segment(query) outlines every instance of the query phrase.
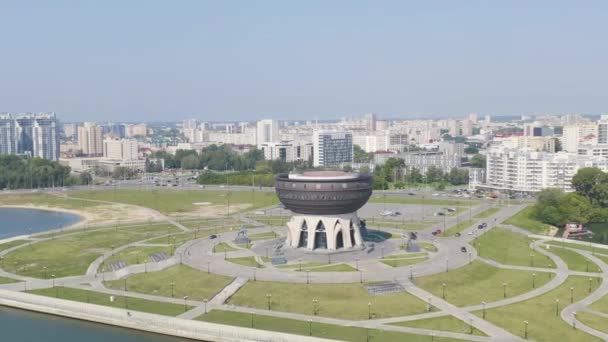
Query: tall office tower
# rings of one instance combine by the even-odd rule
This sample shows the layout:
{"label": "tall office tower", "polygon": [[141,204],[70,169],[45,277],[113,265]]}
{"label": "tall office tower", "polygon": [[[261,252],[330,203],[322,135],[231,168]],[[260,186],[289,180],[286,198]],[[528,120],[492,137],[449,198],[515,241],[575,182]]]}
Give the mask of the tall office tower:
{"label": "tall office tower", "polygon": [[103,155],[102,130],[100,126],[95,123],[85,122],[83,126],[78,128],[78,144],[80,149],[84,155],[93,156],[99,156]]}
{"label": "tall office tower", "polygon": [[376,129],[376,120],[377,122],[376,114],[374,113],[366,113],[364,116],[365,122],[365,126],[366,130],[371,131],[375,131]]}
{"label": "tall office tower", "polygon": [[478,118],[477,113],[472,112],[468,114],[468,120],[472,122],[472,124],[477,124],[478,120]]}
{"label": "tall office tower", "polygon": [[14,120],[12,118],[9,114],[0,114],[0,154],[16,154],[15,124]]}
{"label": "tall office tower", "polygon": [[125,139],[117,140],[107,139],[103,141],[103,156],[109,159],[118,160],[133,160],[138,159],[138,144],[136,140],[130,139]]}
{"label": "tall office tower", "polygon": [[605,115],[601,115],[601,119],[598,122],[598,132],[597,139],[598,144],[607,144],[608,142],[608,114],[603,114]]}
{"label": "tall office tower", "polygon": [[265,143],[279,141],[279,129],[278,120],[265,119],[257,122],[257,139],[256,143],[258,147]]}
{"label": "tall office tower", "polygon": [[124,138],[126,133],[124,124],[119,124],[109,123],[101,126],[102,130],[102,135],[104,135],[111,134],[118,138]]}
{"label": "tall office tower", "polygon": [[352,132],[342,131],[314,131],[313,136],[313,144],[314,166],[329,167],[338,166],[342,163],[353,163],[353,137]]}
{"label": "tall office tower", "polygon": [[491,117],[490,115],[486,115],[485,118],[485,124],[487,125],[491,123]]}

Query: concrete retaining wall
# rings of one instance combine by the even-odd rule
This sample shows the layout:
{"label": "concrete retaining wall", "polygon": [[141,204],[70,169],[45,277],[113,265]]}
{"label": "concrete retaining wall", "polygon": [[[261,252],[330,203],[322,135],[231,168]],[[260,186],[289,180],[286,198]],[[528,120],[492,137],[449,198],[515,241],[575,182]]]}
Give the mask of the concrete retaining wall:
{"label": "concrete retaining wall", "polygon": [[83,303],[0,289],[0,305],[60,316],[155,333],[204,341],[236,342],[241,341],[294,342],[300,341],[309,342],[331,341],[326,339],[267,331],[182,319],[171,317],[113,308],[91,304]]}

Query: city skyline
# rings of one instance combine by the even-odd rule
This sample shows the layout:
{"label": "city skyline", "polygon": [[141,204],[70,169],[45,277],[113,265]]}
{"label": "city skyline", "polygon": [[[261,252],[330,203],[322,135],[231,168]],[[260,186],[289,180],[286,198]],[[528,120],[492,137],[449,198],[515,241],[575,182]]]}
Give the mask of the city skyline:
{"label": "city skyline", "polygon": [[62,1],[52,3],[8,1],[0,5],[0,17],[12,32],[3,36],[5,53],[0,68],[4,81],[0,87],[0,112],[56,112],[66,121],[160,121],[196,118],[207,121],[229,120],[338,118],[372,111],[385,118],[465,116],[469,111],[491,116],[578,113],[598,115],[606,111],[603,95],[608,90],[604,81],[608,73],[603,58],[608,48],[600,42],[605,34],[606,3],[588,1],[586,6],[558,3],[510,2],[502,5],[480,2],[450,4],[438,2],[408,3],[389,1],[371,4],[360,2],[309,2],[305,4],[269,2],[254,5],[246,2],[218,3],[191,1],[177,6],[167,2],[94,3]]}

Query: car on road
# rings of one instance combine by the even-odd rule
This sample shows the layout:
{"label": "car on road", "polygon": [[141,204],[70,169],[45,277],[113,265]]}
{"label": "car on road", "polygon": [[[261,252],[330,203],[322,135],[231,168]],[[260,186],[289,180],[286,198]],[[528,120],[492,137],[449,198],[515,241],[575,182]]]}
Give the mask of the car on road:
{"label": "car on road", "polygon": [[458,237],[462,236],[461,235],[461,234],[462,233],[458,232],[453,236]]}
{"label": "car on road", "polygon": [[413,196],[415,196],[415,193],[411,192],[409,192],[408,195]]}
{"label": "car on road", "polygon": [[473,235],[473,231],[470,231],[466,234],[469,235]]}
{"label": "car on road", "polygon": [[438,216],[443,216],[446,214],[442,212],[436,212],[435,215]]}
{"label": "car on road", "polygon": [[482,229],[487,227],[487,223],[484,222],[478,225],[478,229]]}
{"label": "car on road", "polygon": [[447,208],[447,211],[450,212],[454,212],[457,210],[454,208]]}
{"label": "car on road", "polygon": [[439,194],[437,193],[433,193],[432,196],[435,197],[439,196]]}
{"label": "car on road", "polygon": [[466,247],[464,246],[462,246],[460,250],[462,251],[460,252],[466,253],[467,251]]}
{"label": "car on road", "polygon": [[442,229],[437,229],[433,231],[432,234],[433,236],[434,234],[434,236],[442,233],[443,232]]}
{"label": "car on road", "polygon": [[209,236],[209,239],[216,239],[217,237],[217,235],[215,234],[213,234]]}

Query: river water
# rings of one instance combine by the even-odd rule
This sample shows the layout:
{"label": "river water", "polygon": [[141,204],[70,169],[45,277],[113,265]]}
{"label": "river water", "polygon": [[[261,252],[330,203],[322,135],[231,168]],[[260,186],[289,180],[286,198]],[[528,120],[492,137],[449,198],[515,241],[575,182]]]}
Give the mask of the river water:
{"label": "river water", "polygon": [[[141,332],[133,330],[65,318],[4,307],[0,306],[0,342],[78,342],[82,341],[95,342],[187,342],[188,340]],[[79,221],[80,217],[72,214],[48,211],[16,208],[0,208],[0,239],[15,236],[51,230],[71,225]]]}

